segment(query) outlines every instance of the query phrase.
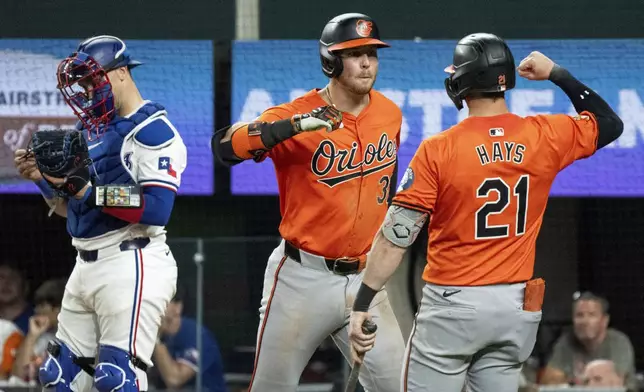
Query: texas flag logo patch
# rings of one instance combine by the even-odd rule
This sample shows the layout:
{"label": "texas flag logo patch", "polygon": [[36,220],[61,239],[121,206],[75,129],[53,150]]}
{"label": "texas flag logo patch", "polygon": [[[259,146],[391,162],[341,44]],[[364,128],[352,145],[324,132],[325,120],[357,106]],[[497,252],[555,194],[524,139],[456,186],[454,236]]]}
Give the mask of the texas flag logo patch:
{"label": "texas flag logo patch", "polygon": [[166,171],[168,174],[174,178],[176,178],[177,174],[175,170],[173,169],[170,158],[168,157],[160,157],[158,163],[158,170],[162,171]]}

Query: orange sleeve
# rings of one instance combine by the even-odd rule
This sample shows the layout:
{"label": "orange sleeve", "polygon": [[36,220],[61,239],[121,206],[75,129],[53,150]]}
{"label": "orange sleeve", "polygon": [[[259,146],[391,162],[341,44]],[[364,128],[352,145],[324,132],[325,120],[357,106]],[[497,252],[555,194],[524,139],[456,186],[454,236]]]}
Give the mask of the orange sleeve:
{"label": "orange sleeve", "polygon": [[432,139],[427,139],[421,143],[404,174],[392,203],[399,206],[428,213],[432,213],[438,194],[438,168],[436,162],[436,154],[433,152]]}
{"label": "orange sleeve", "polygon": [[[253,159],[257,162],[261,162],[268,156],[274,157],[272,151],[267,151],[263,143],[259,134],[253,134],[253,131],[249,132],[249,123],[235,130],[231,139],[233,150],[236,156],[243,159]],[[292,115],[285,107],[277,106],[268,109],[257,118],[254,122],[272,122],[290,118]]]}
{"label": "orange sleeve", "polygon": [[6,375],[10,374],[12,369],[17,351],[23,340],[22,334],[17,331],[11,334],[5,341],[3,345],[1,362],[0,363],[0,373]]}
{"label": "orange sleeve", "polygon": [[545,131],[548,133],[548,138],[560,159],[560,171],[577,160],[589,157],[595,153],[597,147],[598,129],[597,122],[593,114],[589,112],[583,112],[579,115],[574,117],[561,114],[543,116],[549,125]]}

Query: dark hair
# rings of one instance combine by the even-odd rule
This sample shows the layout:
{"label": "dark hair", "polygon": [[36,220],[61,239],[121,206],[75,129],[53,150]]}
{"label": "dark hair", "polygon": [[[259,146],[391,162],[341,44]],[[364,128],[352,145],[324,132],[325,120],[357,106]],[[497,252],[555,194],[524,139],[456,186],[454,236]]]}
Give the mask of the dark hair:
{"label": "dark hair", "polygon": [[5,268],[17,274],[23,282],[27,282],[27,277],[24,271],[24,268],[20,268],[19,264],[16,262],[4,260],[0,262],[0,268]]}
{"label": "dark hair", "polygon": [[602,309],[602,314],[609,315],[609,303],[607,299],[601,296],[595,294],[589,291],[585,291],[581,293],[576,291],[573,295],[573,309],[579,301],[585,300],[586,301],[594,301],[599,303]]}
{"label": "dark hair", "polygon": [[20,266],[17,261],[2,260],[0,263],[0,268],[5,268],[17,274],[20,280],[21,284],[21,289],[23,297],[27,297],[30,291],[30,284],[27,276],[25,272],[24,273],[24,268],[20,268]]}
{"label": "dark hair", "polygon": [[52,279],[46,281],[39,286],[34,295],[34,305],[47,304],[56,307],[60,308],[62,304],[62,299],[65,291],[66,279]]}
{"label": "dark hair", "polygon": [[476,92],[470,93],[466,96],[471,99],[478,98],[485,98],[492,99],[497,100],[495,99],[505,98],[505,91],[500,91],[502,92]]}

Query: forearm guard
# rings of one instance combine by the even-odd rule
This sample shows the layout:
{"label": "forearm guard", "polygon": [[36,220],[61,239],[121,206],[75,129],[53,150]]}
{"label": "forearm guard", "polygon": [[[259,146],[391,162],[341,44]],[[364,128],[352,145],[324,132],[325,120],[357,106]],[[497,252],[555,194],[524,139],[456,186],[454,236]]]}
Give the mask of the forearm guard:
{"label": "forearm guard", "polygon": [[221,140],[228,131],[230,127],[223,128],[215,133],[211,141],[211,147],[214,155],[218,158],[219,162],[227,166],[234,165],[248,159],[257,159],[281,142],[297,134],[297,133],[290,118],[273,122],[255,122],[242,126],[234,132],[230,140],[223,142]]}

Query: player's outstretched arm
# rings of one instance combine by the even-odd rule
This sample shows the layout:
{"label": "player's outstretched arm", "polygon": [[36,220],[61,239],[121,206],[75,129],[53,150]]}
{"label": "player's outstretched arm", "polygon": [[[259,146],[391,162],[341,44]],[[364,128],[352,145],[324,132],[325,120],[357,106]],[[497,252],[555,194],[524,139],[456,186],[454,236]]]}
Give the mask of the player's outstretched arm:
{"label": "player's outstretched arm", "polygon": [[597,142],[597,149],[604,147],[614,141],[623,133],[623,122],[608,104],[593,90],[579,81],[566,69],[556,64],[550,59],[539,52],[533,52],[522,61],[518,68],[519,75],[530,80],[549,80],[562,89],[572,102],[577,112],[581,113],[585,111],[593,114],[596,118],[598,131]]}
{"label": "player's outstretched arm", "polygon": [[211,140],[211,149],[221,164],[228,166],[237,164],[249,159],[256,159],[262,156],[278,144],[300,133],[322,130],[332,131],[340,126],[342,119],[342,113],[332,106],[323,106],[305,114],[295,114],[288,118],[275,121],[262,121],[262,117],[257,121],[246,123],[237,123],[231,126],[216,131]]}

